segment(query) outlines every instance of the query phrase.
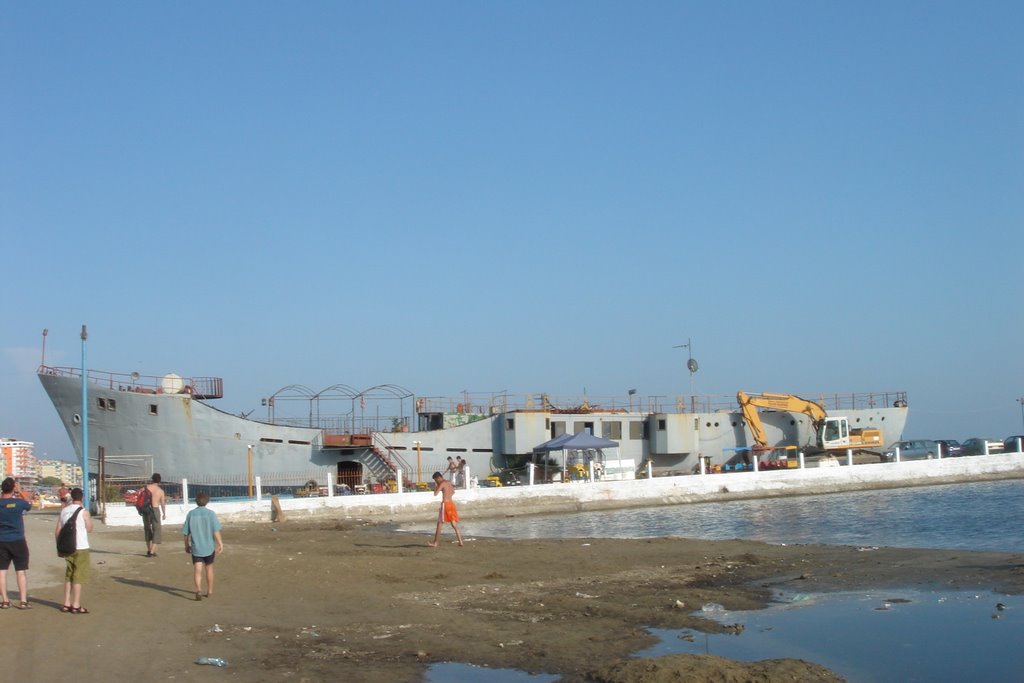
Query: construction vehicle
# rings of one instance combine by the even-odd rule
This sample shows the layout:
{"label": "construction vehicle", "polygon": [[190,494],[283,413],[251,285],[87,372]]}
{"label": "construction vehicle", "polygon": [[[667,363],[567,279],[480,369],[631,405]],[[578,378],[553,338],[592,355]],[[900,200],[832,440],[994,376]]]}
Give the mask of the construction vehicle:
{"label": "construction vehicle", "polygon": [[756,444],[756,448],[763,449],[772,448],[767,442],[767,437],[757,408],[765,408],[807,415],[812,420],[817,447],[824,451],[853,449],[858,450],[876,450],[884,448],[882,430],[867,428],[850,428],[848,418],[840,416],[829,416],[824,408],[818,403],[789,394],[778,394],[772,393],[748,394],[740,390],[737,394],[737,400]]}

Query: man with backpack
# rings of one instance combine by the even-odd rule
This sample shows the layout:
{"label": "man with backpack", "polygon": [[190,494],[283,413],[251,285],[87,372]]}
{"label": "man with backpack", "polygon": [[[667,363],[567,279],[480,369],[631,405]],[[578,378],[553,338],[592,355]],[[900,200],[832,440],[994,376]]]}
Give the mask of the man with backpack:
{"label": "man with backpack", "polygon": [[[89,511],[82,506],[83,492],[82,488],[74,487],[70,493],[71,502],[62,509],[56,524],[55,537],[58,541],[58,551],[64,557],[66,564],[63,604],[60,611],[64,613],[81,614],[88,614],[89,610],[82,606],[81,601],[82,586],[89,578],[90,559],[88,533],[92,531],[93,524]],[[62,529],[67,525],[74,530],[74,551],[69,548],[61,548]]]}
{"label": "man with backpack", "polygon": [[140,491],[137,503],[137,508],[142,517],[145,539],[147,546],[146,557],[157,557],[156,546],[162,543],[162,520],[166,520],[166,498],[164,492],[160,486],[162,476],[158,473],[154,473],[149,484]]}

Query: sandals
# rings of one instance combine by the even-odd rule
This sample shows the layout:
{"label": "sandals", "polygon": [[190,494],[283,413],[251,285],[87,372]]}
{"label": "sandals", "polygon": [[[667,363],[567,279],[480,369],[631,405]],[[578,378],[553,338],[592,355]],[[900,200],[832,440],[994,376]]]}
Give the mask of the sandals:
{"label": "sandals", "polygon": [[5,601],[0,602],[0,609],[8,609],[12,606],[10,602],[5,600]]}
{"label": "sandals", "polygon": [[63,605],[59,610],[63,613],[71,613],[73,608],[69,605]]}
{"label": "sandals", "polygon": [[29,602],[25,601],[21,601],[18,606],[18,609],[23,610],[27,610],[32,608],[31,604]]}
{"label": "sandals", "polygon": [[90,613],[88,609],[84,607],[70,607],[70,613],[75,614],[88,614]]}

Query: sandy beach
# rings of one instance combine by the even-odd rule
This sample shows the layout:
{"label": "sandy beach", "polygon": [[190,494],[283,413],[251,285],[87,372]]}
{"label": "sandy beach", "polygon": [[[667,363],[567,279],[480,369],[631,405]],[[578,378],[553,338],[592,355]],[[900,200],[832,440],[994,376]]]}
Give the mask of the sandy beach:
{"label": "sandy beach", "polygon": [[[32,557],[29,581],[34,610],[1,612],[4,636],[0,648],[6,662],[26,680],[56,680],[89,671],[91,679],[199,680],[292,681],[417,681],[430,663],[448,661],[560,674],[568,681],[665,681],[685,670],[687,680],[841,680],[818,665],[792,660],[742,664],[714,657],[678,656],[662,661],[623,661],[629,654],[653,642],[644,627],[688,628],[716,632],[727,627],[691,613],[705,603],[716,602],[731,610],[762,607],[774,591],[822,592],[874,587],[989,589],[1015,594],[1024,592],[1024,556],[1017,554],[883,548],[866,552],[847,546],[780,546],[744,541],[713,542],[687,539],[615,540],[510,540],[473,538],[469,524],[466,547],[457,547],[449,529],[437,550],[425,546],[430,537],[394,532],[356,519],[308,520],[224,525],[225,553],[218,559],[216,593],[210,600],[194,601],[190,563],[183,551],[177,524],[167,528],[158,558],[147,559],[140,531],[112,530],[99,525],[92,535],[93,581],[85,587],[83,602],[91,615],[61,614],[63,560],[56,557],[52,534],[56,513],[33,512],[26,520]],[[198,656],[221,657],[230,663],[223,669],[193,664]]]}

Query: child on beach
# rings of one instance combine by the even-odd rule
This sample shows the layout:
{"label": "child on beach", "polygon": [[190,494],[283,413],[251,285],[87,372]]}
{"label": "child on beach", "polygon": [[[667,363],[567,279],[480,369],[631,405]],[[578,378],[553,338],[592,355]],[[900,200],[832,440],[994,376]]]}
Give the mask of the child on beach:
{"label": "child on beach", "polygon": [[458,525],[459,518],[456,506],[453,499],[454,489],[452,482],[445,479],[440,472],[435,472],[432,476],[435,483],[434,495],[442,493],[442,501],[439,512],[434,541],[427,546],[438,548],[442,525],[446,522],[450,523],[455,532],[459,547],[464,545]]}
{"label": "child on beach", "polygon": [[207,589],[204,597],[212,598],[214,583],[214,558],[223,551],[220,522],[215,513],[206,507],[209,500],[209,494],[204,491],[197,494],[195,498],[197,506],[187,514],[182,530],[184,536],[185,552],[192,555],[194,574],[195,600],[200,602],[203,596],[201,586],[205,567]]}

